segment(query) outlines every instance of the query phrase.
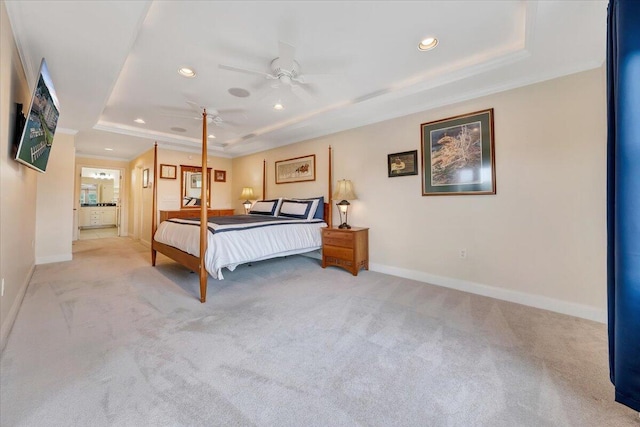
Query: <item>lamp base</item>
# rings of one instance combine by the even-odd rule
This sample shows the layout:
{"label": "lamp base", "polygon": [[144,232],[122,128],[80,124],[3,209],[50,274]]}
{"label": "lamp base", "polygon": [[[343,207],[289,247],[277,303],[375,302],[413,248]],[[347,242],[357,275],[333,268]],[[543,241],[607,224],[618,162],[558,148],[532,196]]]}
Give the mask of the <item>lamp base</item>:
{"label": "lamp base", "polygon": [[351,229],[351,226],[346,223],[343,223],[337,228],[342,229]]}

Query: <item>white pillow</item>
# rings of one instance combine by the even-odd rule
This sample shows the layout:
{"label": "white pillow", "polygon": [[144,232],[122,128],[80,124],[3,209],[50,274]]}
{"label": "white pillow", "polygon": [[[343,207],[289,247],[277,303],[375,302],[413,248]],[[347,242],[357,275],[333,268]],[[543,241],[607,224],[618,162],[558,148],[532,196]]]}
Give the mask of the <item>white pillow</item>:
{"label": "white pillow", "polygon": [[306,200],[308,201],[299,200],[285,199],[282,203],[278,216],[308,220],[314,217],[319,201],[317,200]]}
{"label": "white pillow", "polygon": [[278,216],[279,209],[282,202],[282,198],[277,198],[279,199],[275,199],[256,201],[249,211],[250,214],[255,214],[273,216]]}

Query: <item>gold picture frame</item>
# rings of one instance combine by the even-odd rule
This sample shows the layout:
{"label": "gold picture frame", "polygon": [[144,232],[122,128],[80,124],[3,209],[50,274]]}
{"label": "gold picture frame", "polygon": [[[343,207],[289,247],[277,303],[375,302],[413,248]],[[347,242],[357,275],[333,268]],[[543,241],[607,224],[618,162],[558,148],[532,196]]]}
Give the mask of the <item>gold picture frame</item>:
{"label": "gold picture frame", "polygon": [[149,186],[149,169],[147,168],[143,170],[142,177],[142,187],[144,188],[148,188]]}
{"label": "gold picture frame", "polygon": [[303,156],[275,162],[276,184],[310,181],[315,181],[316,177],[315,170],[315,154],[311,155]]}

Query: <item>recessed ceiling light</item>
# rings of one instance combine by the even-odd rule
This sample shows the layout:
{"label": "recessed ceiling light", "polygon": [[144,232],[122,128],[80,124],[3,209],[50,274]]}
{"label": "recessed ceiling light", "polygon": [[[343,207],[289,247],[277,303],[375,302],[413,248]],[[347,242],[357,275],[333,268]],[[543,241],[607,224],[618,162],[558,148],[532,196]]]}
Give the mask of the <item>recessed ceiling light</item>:
{"label": "recessed ceiling light", "polygon": [[190,78],[195,77],[196,73],[195,72],[192,68],[186,67],[181,67],[180,69],[179,67],[178,73],[183,76],[186,77]]}
{"label": "recessed ceiling light", "polygon": [[113,151],[113,149],[111,148],[103,148],[107,151]]}
{"label": "recessed ceiling light", "polygon": [[236,97],[244,98],[250,96],[250,92],[245,89],[241,88],[231,88],[227,90],[230,94]]}
{"label": "recessed ceiling light", "polygon": [[207,136],[209,137],[207,138],[214,139],[217,137],[215,135],[211,134]]}
{"label": "recessed ceiling light", "polygon": [[142,118],[138,118],[133,121],[140,124],[144,124],[146,123]]}
{"label": "recessed ceiling light", "polygon": [[424,39],[419,43],[418,48],[420,51],[425,51],[430,50],[436,47],[438,43],[437,39],[433,37],[429,37]]}
{"label": "recessed ceiling light", "polygon": [[284,109],[284,107],[281,103],[277,103],[272,107],[276,110],[280,110]]}
{"label": "recessed ceiling light", "polygon": [[171,127],[170,129],[176,132],[186,132],[186,129],[181,127]]}

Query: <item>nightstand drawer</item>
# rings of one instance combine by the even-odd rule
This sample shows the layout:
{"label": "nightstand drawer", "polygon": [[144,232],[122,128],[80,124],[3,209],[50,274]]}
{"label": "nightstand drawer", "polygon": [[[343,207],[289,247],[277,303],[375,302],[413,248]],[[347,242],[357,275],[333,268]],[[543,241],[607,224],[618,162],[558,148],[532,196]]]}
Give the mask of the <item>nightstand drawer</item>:
{"label": "nightstand drawer", "polygon": [[340,233],[325,232],[323,235],[323,245],[330,245],[348,248],[353,248],[354,244],[353,235],[350,234]]}
{"label": "nightstand drawer", "polygon": [[325,245],[322,250],[323,252],[323,256],[332,257],[340,259],[353,259],[353,253],[354,255],[353,249],[335,246]]}

